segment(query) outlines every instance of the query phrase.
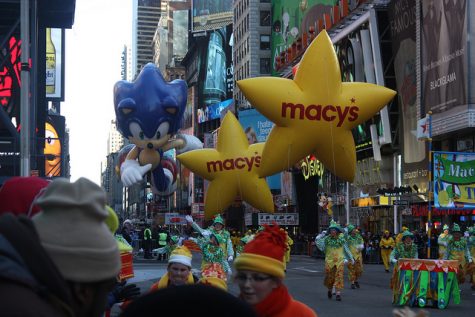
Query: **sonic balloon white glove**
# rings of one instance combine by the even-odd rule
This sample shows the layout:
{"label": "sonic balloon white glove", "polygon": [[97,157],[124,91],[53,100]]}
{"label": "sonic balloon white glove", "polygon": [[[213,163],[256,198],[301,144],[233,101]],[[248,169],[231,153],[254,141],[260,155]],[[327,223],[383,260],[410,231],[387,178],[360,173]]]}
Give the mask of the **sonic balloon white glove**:
{"label": "sonic balloon white glove", "polygon": [[125,187],[128,187],[134,184],[143,180],[143,175],[152,169],[152,164],[148,164],[141,166],[138,161],[134,160],[125,160],[121,166],[121,180]]}
{"label": "sonic balloon white glove", "polygon": [[199,139],[192,135],[182,134],[179,134],[175,137],[184,141],[184,146],[176,149],[177,154],[181,154],[189,151],[197,149],[201,149],[203,148],[203,144]]}

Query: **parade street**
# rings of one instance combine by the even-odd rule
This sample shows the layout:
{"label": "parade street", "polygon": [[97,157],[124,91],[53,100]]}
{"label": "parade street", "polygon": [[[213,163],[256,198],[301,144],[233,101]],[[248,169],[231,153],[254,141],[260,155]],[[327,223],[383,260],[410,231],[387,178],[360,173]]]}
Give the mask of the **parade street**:
{"label": "parade street", "polygon": [[[350,289],[345,270],[345,288],[342,294],[342,302],[327,299],[327,291],[323,285],[324,271],[324,260],[305,256],[293,255],[288,266],[285,281],[290,293],[297,299],[303,302],[315,310],[319,317],[335,316],[392,316],[392,311],[395,307],[391,303],[392,292],[389,288],[390,273],[385,273],[383,266],[369,264],[364,266],[364,272],[360,282],[361,289]],[[138,284],[145,293],[159,277],[166,272],[166,262],[159,262],[155,260],[139,260],[134,265],[135,277],[129,282]],[[469,283],[465,283],[461,287],[461,305],[449,304],[448,308],[442,310],[430,308],[425,308],[431,316],[442,316],[446,317],[457,316],[472,316],[475,306],[475,291],[471,291]],[[199,254],[193,252],[193,269],[199,269],[200,261]],[[238,287],[231,282],[229,284],[229,291],[235,295],[238,291]]]}

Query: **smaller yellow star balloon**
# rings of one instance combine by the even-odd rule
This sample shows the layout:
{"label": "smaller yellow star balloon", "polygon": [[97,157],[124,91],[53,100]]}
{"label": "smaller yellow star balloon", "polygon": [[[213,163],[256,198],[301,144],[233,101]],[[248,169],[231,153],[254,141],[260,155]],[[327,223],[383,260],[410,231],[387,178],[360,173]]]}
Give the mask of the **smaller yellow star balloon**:
{"label": "smaller yellow star balloon", "polygon": [[214,215],[221,212],[229,206],[235,199],[239,195],[243,201],[262,211],[269,212],[274,212],[273,198],[265,178],[258,177],[264,143],[249,144],[245,132],[232,112],[228,112],[225,116],[218,133],[217,148],[213,149],[208,148],[190,151],[177,156],[178,160],[193,172],[210,181],[205,198],[205,218],[209,219]]}
{"label": "smaller yellow star balloon", "polygon": [[304,157],[313,153],[326,167],[343,180],[352,181],[355,175],[356,163],[355,147],[351,129],[368,120],[391,100],[396,95],[395,91],[375,84],[356,82],[342,82],[338,60],[331,41],[326,31],[322,31],[310,45],[303,56],[294,79],[289,79],[274,77],[257,77],[238,81],[237,85],[254,107],[275,124],[265,144],[262,156],[262,163],[259,176],[268,176],[287,169]]}

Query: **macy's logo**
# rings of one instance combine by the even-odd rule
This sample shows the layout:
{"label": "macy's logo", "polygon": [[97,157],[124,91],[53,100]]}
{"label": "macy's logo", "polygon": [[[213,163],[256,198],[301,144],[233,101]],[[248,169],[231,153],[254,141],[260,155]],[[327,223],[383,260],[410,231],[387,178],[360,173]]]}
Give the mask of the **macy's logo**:
{"label": "macy's logo", "polygon": [[261,158],[260,154],[250,158],[246,157],[240,157],[233,159],[227,159],[223,160],[211,161],[207,162],[207,169],[209,173],[214,172],[220,172],[224,170],[247,169],[247,171],[251,171],[251,170],[254,165],[257,169],[260,166]]}
{"label": "macy's logo", "polygon": [[337,127],[340,127],[344,122],[346,118],[351,122],[356,120],[358,117],[358,113],[359,109],[357,106],[345,107],[329,105],[325,106],[319,105],[310,105],[306,107],[302,104],[297,104],[282,102],[282,117],[289,117],[294,120],[296,117],[301,120],[305,118],[309,120],[319,121],[322,120],[331,122],[336,119],[338,120]]}

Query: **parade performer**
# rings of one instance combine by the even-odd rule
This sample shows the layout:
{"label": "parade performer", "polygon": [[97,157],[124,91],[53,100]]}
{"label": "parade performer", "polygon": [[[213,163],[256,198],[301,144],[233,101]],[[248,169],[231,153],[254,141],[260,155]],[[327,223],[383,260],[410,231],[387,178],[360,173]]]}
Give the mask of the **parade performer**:
{"label": "parade performer", "polygon": [[[468,231],[469,235],[467,242],[469,251],[473,261],[475,258],[475,225],[471,227],[470,227]],[[475,291],[475,270],[473,262],[467,266],[467,270],[471,276],[471,289]]]}
{"label": "parade performer", "polygon": [[457,278],[459,285],[463,284],[465,282],[465,278],[467,265],[473,262],[473,260],[468,248],[467,239],[465,239],[459,225],[454,223],[451,231],[453,238],[448,242],[445,259],[448,260],[457,260],[459,264],[459,270],[457,274]]}
{"label": "parade performer", "polygon": [[402,233],[402,241],[397,243],[390,255],[390,262],[394,264],[398,259],[403,258],[417,259],[418,257],[417,245],[413,244],[414,236],[410,231],[407,230]]}
{"label": "parade performer", "polygon": [[380,245],[381,255],[385,269],[386,272],[389,272],[390,263],[389,259],[391,253],[395,246],[395,242],[393,238],[390,236],[390,232],[387,230],[385,230],[382,238],[379,245]]}
{"label": "parade performer", "polygon": [[328,290],[327,296],[330,300],[332,297],[332,289],[335,285],[336,293],[336,300],[341,302],[341,291],[344,287],[344,264],[349,261],[354,263],[354,260],[349,249],[344,235],[339,225],[335,221],[331,220],[329,228],[329,235],[324,231],[316,237],[315,243],[320,250],[325,253],[325,275],[324,284]]}
{"label": "parade performer", "polygon": [[445,259],[446,255],[446,250],[449,242],[452,238],[452,234],[451,236],[449,232],[449,227],[446,223],[443,227],[443,232],[439,235],[438,240],[438,254],[439,252],[438,258],[441,259]]}
{"label": "parade performer", "polygon": [[360,288],[358,280],[361,276],[363,272],[363,266],[362,251],[364,247],[364,242],[362,237],[358,230],[353,225],[349,224],[347,227],[347,234],[346,238],[348,247],[352,255],[354,262],[352,263],[348,263],[348,276],[351,283],[351,289]]}
{"label": "parade performer", "polygon": [[198,238],[188,238],[193,241],[198,245],[202,252],[202,259],[201,272],[202,276],[207,277],[213,277],[218,278],[226,282],[227,280],[226,269],[226,263],[223,250],[220,245],[219,237],[213,233],[208,236],[202,236]]}
{"label": "parade performer", "polygon": [[[402,234],[401,242],[398,242],[393,250],[390,255],[390,261],[392,264],[396,264],[398,260],[403,258],[410,259],[418,259],[418,254],[417,245],[413,243],[414,235],[410,231],[406,230]],[[396,281],[398,274],[397,266],[395,265],[393,270],[393,274],[390,283],[391,289],[397,285]]]}
{"label": "parade performer", "polygon": [[218,238],[219,244],[223,251],[225,257],[224,266],[224,271],[231,275],[231,268],[228,262],[233,261],[234,257],[234,251],[232,246],[232,242],[228,231],[224,229],[224,221],[222,217],[218,215],[214,218],[212,226],[206,229],[202,229],[196,222],[194,222],[191,216],[187,215],[185,218],[188,223],[191,224],[192,228],[199,233],[204,237],[208,237],[212,233]]}
{"label": "parade performer", "polygon": [[182,238],[175,235],[171,236],[169,240],[165,246],[154,249],[152,253],[157,254],[157,260],[160,255],[164,255],[168,258],[170,255],[175,249],[177,247],[182,245],[183,238]]}
{"label": "parade performer", "polygon": [[254,310],[259,317],[284,317],[288,316],[311,317],[317,317],[316,313],[306,305],[296,300],[292,297],[284,283],[285,273],[283,260],[285,251],[287,247],[285,234],[276,226],[265,226],[264,230],[256,234],[253,240],[246,244],[242,253],[236,258],[235,265],[236,270],[235,281],[238,285],[240,292],[239,297],[254,308]]}
{"label": "parade performer", "polygon": [[169,258],[168,262],[167,273],[160,278],[160,280],[153,284],[150,289],[152,291],[172,286],[178,286],[188,284],[194,284],[199,280],[191,273],[192,263],[192,254],[186,246],[179,246],[172,252]]}

